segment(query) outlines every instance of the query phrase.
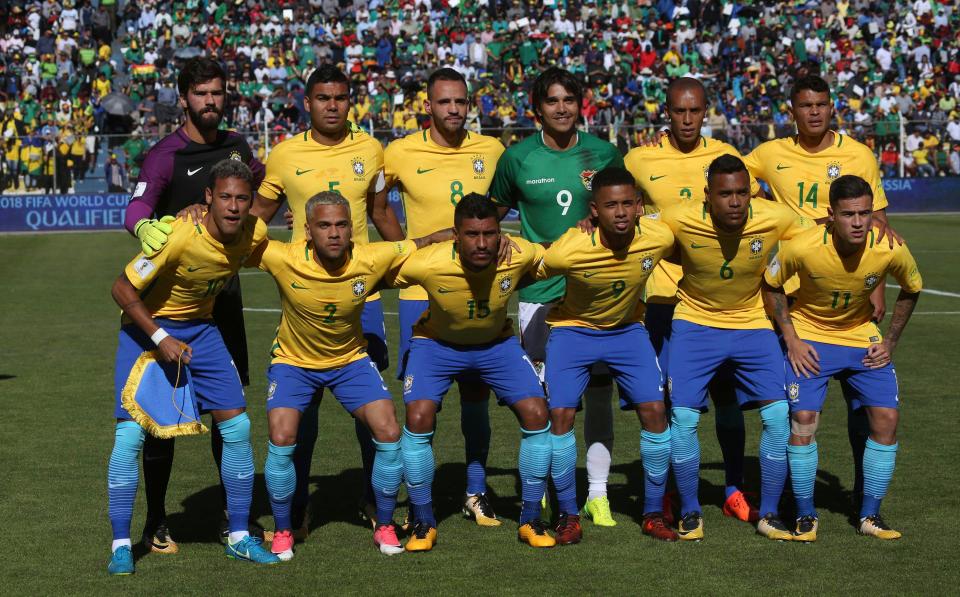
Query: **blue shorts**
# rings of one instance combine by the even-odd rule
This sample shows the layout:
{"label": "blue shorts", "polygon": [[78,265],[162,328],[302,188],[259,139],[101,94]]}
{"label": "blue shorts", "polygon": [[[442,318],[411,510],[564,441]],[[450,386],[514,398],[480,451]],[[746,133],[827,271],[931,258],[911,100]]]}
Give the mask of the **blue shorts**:
{"label": "blue shorts", "polygon": [[375,363],[367,356],[340,368],[321,370],[303,368],[285,364],[272,364],[267,371],[268,386],[267,401],[267,411],[277,408],[294,408],[302,413],[307,408],[314,397],[322,394],[324,388],[330,388],[336,398],[347,411],[352,413],[369,402],[385,399],[390,401],[391,397]]}
{"label": "blue shorts", "polygon": [[595,330],[582,327],[560,326],[552,327],[547,344],[546,385],[550,408],[575,408],[580,406],[581,396],[587,386],[594,363],[605,363],[619,388],[621,410],[629,409],[638,404],[663,400],[663,377],[648,332],[642,324],[636,323],[612,330]]}
{"label": "blue shorts", "polygon": [[399,347],[398,356],[397,379],[404,379],[406,366],[406,361],[410,347],[410,343],[412,336],[412,329],[422,315],[429,308],[429,301],[425,300],[406,300],[400,299],[398,303],[399,335]]}
{"label": "blue shorts", "polygon": [[[243,389],[238,372],[215,323],[211,320],[176,321],[157,317],[154,322],[171,336],[189,345],[192,349],[191,361],[187,366],[191,375],[200,411],[225,410],[246,407]],[[131,419],[130,414],[121,406],[121,395],[133,365],[144,351],[154,350],[156,346],[136,325],[130,324],[121,326],[115,364],[115,419]]]}
{"label": "blue shorts", "polygon": [[361,323],[364,336],[368,343],[367,352],[370,358],[376,365],[379,371],[385,371],[389,366],[389,356],[386,337],[386,332],[382,300],[373,300],[365,303],[361,316]]}
{"label": "blue shorts", "polygon": [[453,381],[464,373],[472,373],[495,391],[501,403],[511,405],[520,400],[532,397],[544,398],[543,389],[534,367],[516,337],[512,336],[505,339],[482,345],[454,345],[426,338],[413,338],[410,343],[404,380],[404,403],[425,399],[440,403]]}
{"label": "blue shorts", "polygon": [[669,346],[668,388],[673,406],[677,406],[705,410],[707,403],[707,389],[715,375],[735,384],[737,401],[741,406],[756,401],[785,400],[783,356],[777,336],[770,329],[719,329],[674,319]]}
{"label": "blue shorts", "polygon": [[832,377],[844,383],[844,394],[854,410],[865,406],[874,407],[899,408],[898,385],[895,370],[892,363],[878,369],[869,369],[861,363],[867,352],[867,349],[807,341],[816,350],[819,357],[820,374],[809,378],[795,375],[789,361],[784,357],[784,366],[786,371],[787,393],[791,411],[821,411],[826,397],[829,379]]}

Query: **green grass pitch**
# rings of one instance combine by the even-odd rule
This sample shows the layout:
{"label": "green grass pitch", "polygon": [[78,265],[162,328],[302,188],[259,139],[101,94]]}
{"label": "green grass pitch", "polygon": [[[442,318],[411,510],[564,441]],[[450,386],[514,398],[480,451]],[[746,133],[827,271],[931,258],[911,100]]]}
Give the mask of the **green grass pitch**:
{"label": "green grass pitch", "polygon": [[[539,552],[516,542],[518,427],[508,410],[492,406],[493,438],[488,470],[495,508],[506,524],[492,529],[478,527],[458,515],[464,480],[463,449],[455,389],[439,419],[435,496],[440,520],[438,545],[432,553],[385,558],[374,550],[370,529],[355,516],[361,477],[352,420],[328,394],[321,407],[320,436],[311,473],[313,532],[292,562],[264,569],[226,559],[216,536],[220,508],[208,438],[180,438],[167,502],[172,532],[182,547],[179,556],[143,556],[133,577],[109,578],[105,569],[109,553],[105,471],[112,443],[112,371],[119,315],[108,291],[112,282],[135,251],[135,242],[123,233],[0,236],[0,322],[0,394],[3,413],[0,428],[0,511],[4,590],[41,594],[174,593],[271,594],[403,592],[477,594],[693,592],[713,594],[798,593],[935,593],[956,591],[958,456],[956,426],[960,418],[954,360],[960,331],[960,283],[956,240],[960,216],[893,217],[918,259],[927,288],[940,293],[925,293],[894,357],[901,386],[902,416],[898,467],[883,514],[905,537],[891,544],[855,535],[847,496],[853,476],[841,398],[833,387],[819,434],[821,454],[816,496],[821,518],[820,540],[812,545],[770,542],[756,535],[750,526],[721,516],[722,469],[711,416],[703,417],[701,497],[705,507],[706,540],[698,544],[659,544],[640,534],[638,500],[643,474],[638,460],[639,426],[633,414],[617,416],[610,494],[618,526],[606,530],[585,523],[583,544]],[[278,312],[250,311],[246,317],[253,381],[247,391],[257,467],[254,514],[263,526],[272,525],[261,472],[266,451],[265,386],[263,373]],[[244,302],[251,309],[276,309],[279,301],[268,275],[243,276]],[[747,413],[747,482],[756,488],[759,423],[756,413]],[[132,526],[136,540],[145,514],[141,489]],[[391,346],[396,347],[396,315],[387,315]],[[396,291],[385,293],[385,310],[396,313]],[[396,398],[400,391],[391,369],[387,375]],[[581,499],[585,487],[581,447]]]}

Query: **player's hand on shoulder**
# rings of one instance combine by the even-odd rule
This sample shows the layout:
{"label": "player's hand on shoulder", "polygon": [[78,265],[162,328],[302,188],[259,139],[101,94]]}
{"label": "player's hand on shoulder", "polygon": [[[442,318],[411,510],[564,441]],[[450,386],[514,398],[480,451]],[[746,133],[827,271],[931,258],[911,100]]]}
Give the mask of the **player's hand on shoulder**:
{"label": "player's hand on shoulder", "polygon": [[891,348],[886,340],[880,343],[873,344],[867,349],[867,353],[862,361],[863,365],[869,368],[875,369],[884,367],[891,363]]}
{"label": "player's hand on shoulder", "polygon": [[819,362],[819,355],[813,346],[797,338],[793,340],[786,340],[787,350],[787,356],[795,375],[809,378],[813,375],[818,375],[820,371]]}
{"label": "player's hand on shoulder", "polygon": [[177,217],[181,219],[185,222],[191,222],[195,225],[199,225],[207,210],[205,204],[193,204],[184,208],[178,212]]}
{"label": "player's hand on shoulder", "polygon": [[583,233],[588,234],[592,234],[596,228],[596,223],[592,217],[593,216],[588,216],[577,222],[577,226]]}
{"label": "player's hand on shoulder", "polygon": [[885,284],[881,284],[869,295],[869,300],[873,309],[871,320],[878,324],[882,322],[885,316],[886,309],[885,294]]}
{"label": "player's hand on shoulder", "polygon": [[287,225],[287,229],[292,230],[294,225],[294,213],[288,208],[284,213],[284,219]]}
{"label": "player's hand on shoulder", "polygon": [[135,234],[140,241],[142,250],[145,255],[149,257],[153,255],[165,245],[173,229],[171,223],[176,219],[172,216],[164,216],[158,220],[145,218],[140,220],[135,226],[134,230]]}
{"label": "player's hand on shoulder", "polygon": [[498,252],[498,265],[506,264],[510,265],[513,253],[523,253],[519,245],[507,234],[501,234]]}
{"label": "player's hand on shoulder", "polygon": [[903,245],[904,241],[903,237],[892,228],[887,221],[873,219],[873,225],[877,232],[876,241],[878,243],[885,237],[887,237],[889,248],[893,249],[895,245],[893,244]]}
{"label": "player's hand on shoulder", "polygon": [[189,364],[192,356],[192,347],[171,336],[166,336],[159,344],[157,350],[159,360],[172,363],[182,360],[183,364]]}

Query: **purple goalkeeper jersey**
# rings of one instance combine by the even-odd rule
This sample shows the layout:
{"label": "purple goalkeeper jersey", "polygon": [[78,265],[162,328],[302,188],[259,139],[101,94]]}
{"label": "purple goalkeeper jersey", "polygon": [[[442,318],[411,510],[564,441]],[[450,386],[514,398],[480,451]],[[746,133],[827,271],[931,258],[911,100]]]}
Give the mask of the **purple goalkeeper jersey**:
{"label": "purple goalkeeper jersey", "polygon": [[126,212],[125,227],[132,233],[137,222],[143,218],[174,215],[186,206],[206,201],[204,191],[209,182],[209,174],[215,164],[224,159],[234,159],[242,161],[250,167],[254,175],[253,190],[257,189],[265,174],[265,167],[255,156],[244,138],[233,131],[220,131],[215,141],[207,145],[192,141],[181,127],[154,145],[147,153],[135,188]]}

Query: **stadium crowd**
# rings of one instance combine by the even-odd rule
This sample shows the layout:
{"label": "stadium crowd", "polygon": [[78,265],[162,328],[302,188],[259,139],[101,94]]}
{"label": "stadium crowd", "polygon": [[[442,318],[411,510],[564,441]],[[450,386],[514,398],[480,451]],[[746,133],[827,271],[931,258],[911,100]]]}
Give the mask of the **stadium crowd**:
{"label": "stadium crowd", "polygon": [[[95,168],[98,151],[125,155],[107,160],[105,177],[111,190],[127,189],[149,144],[173,129],[181,118],[174,77],[182,60],[202,53],[220,58],[228,74],[225,125],[241,131],[270,131],[269,145],[308,125],[301,94],[306,76],[320,63],[340,64],[351,78],[354,95],[352,120],[386,142],[428,123],[423,107],[426,76],[439,66],[450,66],[466,76],[474,99],[468,127],[501,132],[505,145],[535,128],[529,97],[531,80],[547,65],[557,64],[584,78],[583,125],[610,138],[624,151],[665,123],[665,88],[670,79],[685,76],[699,78],[708,89],[711,111],[703,133],[727,140],[745,152],[761,142],[794,132],[785,92],[798,74],[821,74],[835,90],[836,125],[873,148],[886,176],[960,176],[960,12],[951,0],[705,2],[698,0],[573,1],[469,0],[324,0],[234,1],[15,0],[0,2],[0,127],[3,133],[3,190],[66,190]],[[263,155],[262,135],[251,134],[250,143]]]}

